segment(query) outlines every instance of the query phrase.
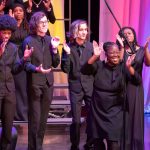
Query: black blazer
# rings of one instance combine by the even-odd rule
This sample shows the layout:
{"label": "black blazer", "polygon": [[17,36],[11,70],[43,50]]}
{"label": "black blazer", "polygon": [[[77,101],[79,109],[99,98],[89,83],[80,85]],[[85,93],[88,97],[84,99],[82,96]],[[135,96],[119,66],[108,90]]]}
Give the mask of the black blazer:
{"label": "black blazer", "polygon": [[23,60],[20,60],[18,54],[16,45],[12,44],[14,43],[8,42],[5,48],[5,49],[4,53],[0,57],[0,87],[2,92],[4,86],[10,91],[15,91],[15,87],[14,83],[13,74],[19,73],[19,72],[23,70]]}
{"label": "black blazer", "polygon": [[44,69],[48,69],[53,67],[55,68],[59,65],[60,61],[60,57],[58,51],[57,54],[55,54],[52,52],[51,45],[51,37],[47,35],[43,38],[43,42],[42,40],[41,42],[42,38],[40,36],[34,35],[30,35],[32,36],[28,36],[24,41],[23,46],[25,50],[25,46],[27,45],[31,48],[32,46],[34,49],[33,53],[31,56],[25,64],[25,69],[28,73],[28,79],[30,84],[45,84],[45,81],[48,81],[49,85],[52,85],[54,81],[53,76],[52,70],[51,72],[47,74],[37,73],[35,69],[37,67],[41,64],[42,64]]}
{"label": "black blazer", "polygon": [[87,92],[89,92],[91,93],[93,86],[93,82],[94,80],[93,75],[87,73],[87,71],[85,74],[82,68],[86,65],[88,60],[93,54],[93,47],[92,43],[86,41],[82,47],[82,54],[79,58],[78,49],[78,45],[75,43],[70,43],[69,46],[71,50],[71,54],[68,55],[64,50],[63,50],[61,62],[61,68],[63,71],[64,72],[68,74],[68,78],[69,86],[70,90],[77,92],[80,92],[82,88]]}

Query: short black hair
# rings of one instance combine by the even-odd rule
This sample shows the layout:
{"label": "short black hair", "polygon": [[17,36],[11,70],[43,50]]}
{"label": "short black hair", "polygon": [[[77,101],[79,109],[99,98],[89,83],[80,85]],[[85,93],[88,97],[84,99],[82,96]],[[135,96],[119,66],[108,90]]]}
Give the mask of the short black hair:
{"label": "short black hair", "polygon": [[114,42],[107,41],[109,42],[105,42],[103,45],[103,48],[106,53],[107,53],[109,49],[113,46],[117,46],[118,48],[118,45]]}
{"label": "short black hair", "polygon": [[13,12],[16,7],[21,7],[25,13],[25,9],[23,5],[19,3],[15,3],[12,8]]}
{"label": "short black hair", "polygon": [[16,30],[17,26],[17,21],[12,17],[8,15],[1,15],[0,18],[0,30],[11,30],[13,32]]}

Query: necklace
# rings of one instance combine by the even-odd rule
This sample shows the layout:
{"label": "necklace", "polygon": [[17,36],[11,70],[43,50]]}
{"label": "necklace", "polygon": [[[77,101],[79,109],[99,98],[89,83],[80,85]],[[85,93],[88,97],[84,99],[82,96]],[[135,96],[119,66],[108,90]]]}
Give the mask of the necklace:
{"label": "necklace", "polygon": [[41,5],[42,0],[39,1],[39,3],[37,3],[33,0],[33,2],[36,6],[36,8],[39,8],[40,3]]}
{"label": "necklace", "polygon": [[132,54],[133,53],[126,50],[126,52],[130,57]]}

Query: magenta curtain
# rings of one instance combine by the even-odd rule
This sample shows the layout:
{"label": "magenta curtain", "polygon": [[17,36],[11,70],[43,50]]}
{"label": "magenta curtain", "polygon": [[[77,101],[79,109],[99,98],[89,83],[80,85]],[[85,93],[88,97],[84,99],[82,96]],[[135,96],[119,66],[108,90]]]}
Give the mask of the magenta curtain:
{"label": "magenta curtain", "polygon": [[[140,45],[144,45],[145,42],[147,37],[150,36],[150,0],[107,0],[108,3],[121,26],[121,27],[126,26],[130,26],[134,28],[137,34],[137,38],[138,42]],[[100,20],[99,27],[99,38],[100,42],[111,41],[115,41],[116,39],[116,34],[118,33],[119,29],[115,21],[109,11],[104,2],[104,0],[100,0],[100,17],[99,22]],[[144,105],[145,103],[145,112],[150,112],[150,66],[149,68],[144,66],[143,71],[144,94],[145,98]]]}

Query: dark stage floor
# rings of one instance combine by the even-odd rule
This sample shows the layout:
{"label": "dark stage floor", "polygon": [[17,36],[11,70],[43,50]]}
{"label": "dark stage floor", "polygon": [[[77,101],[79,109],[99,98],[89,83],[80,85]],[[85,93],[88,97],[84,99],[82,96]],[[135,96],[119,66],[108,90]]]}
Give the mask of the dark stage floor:
{"label": "dark stage floor", "polygon": [[[44,139],[44,143],[43,150],[69,150],[70,146],[69,133],[69,126],[67,125],[48,125],[47,127],[46,134]],[[16,150],[27,150],[27,125],[22,125],[24,126],[17,126],[17,129],[19,133],[17,145]],[[145,115],[145,150],[150,150],[150,115]],[[83,123],[81,127],[81,138],[80,149],[83,150],[83,144],[84,146],[86,136],[85,135],[85,123]]]}

